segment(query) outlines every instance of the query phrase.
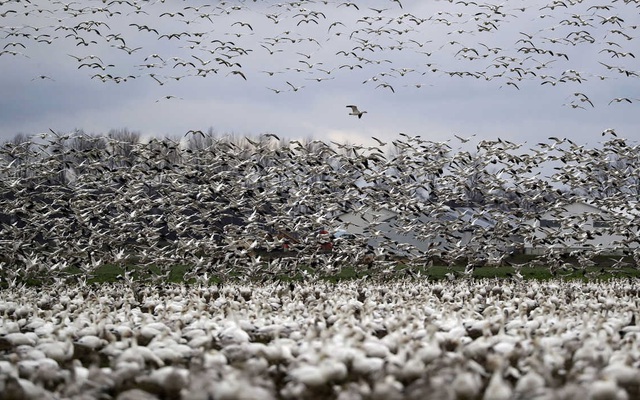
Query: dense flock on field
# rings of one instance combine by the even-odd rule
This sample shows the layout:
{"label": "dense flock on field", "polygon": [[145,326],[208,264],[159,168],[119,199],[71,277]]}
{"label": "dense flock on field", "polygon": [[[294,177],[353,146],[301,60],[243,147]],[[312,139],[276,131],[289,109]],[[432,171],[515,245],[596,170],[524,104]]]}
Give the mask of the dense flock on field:
{"label": "dense flock on field", "polygon": [[[582,198],[625,214],[607,226],[626,240],[615,245],[623,248],[637,242],[632,211],[638,168],[637,147],[611,133],[601,145],[590,149],[555,137],[530,149],[504,140],[481,141],[467,151],[459,139],[441,143],[400,134],[385,152],[378,146],[286,140],[270,135],[243,139],[200,134],[178,140],[153,138],[144,141],[128,131],[103,136],[52,132],[31,138],[19,137],[2,145],[2,278],[7,289],[0,292],[0,391],[6,399],[40,398],[197,399],[339,398],[538,399],[631,399],[640,395],[640,352],[636,320],[638,292],[636,281],[546,282],[457,279],[438,283],[394,274],[396,263],[428,268],[430,263],[490,257],[487,267],[509,255],[503,242],[513,235],[527,236],[538,215]],[[360,262],[369,248],[365,240],[346,241],[325,252],[318,231],[337,224],[342,213],[389,209],[399,213],[397,229],[417,230],[435,245],[425,252],[381,237],[369,263]],[[539,245],[548,250],[542,262],[552,268],[563,261],[551,245],[589,237],[577,215],[550,230]],[[337,273],[341,267],[366,268],[371,280],[329,284],[316,278]],[[104,264],[124,267],[123,283],[87,284],[85,280]],[[449,212],[451,203],[475,204],[478,215],[461,215],[459,220],[432,218]],[[173,265],[189,265],[182,284],[165,282]],[[471,231],[479,252],[452,239],[462,231]],[[303,233],[285,254],[281,249],[288,237],[277,232]],[[275,277],[303,273],[304,281],[288,284]],[[500,221],[490,229],[474,224],[476,217]],[[376,237],[377,220],[373,216],[363,237]],[[599,250],[588,246],[582,253],[587,262]],[[29,277],[42,285],[33,287],[23,285]],[[430,216],[428,224],[416,222],[420,216]],[[209,284],[214,276],[223,284]]]}
{"label": "dense flock on field", "polygon": [[[98,134],[47,127],[0,144],[0,399],[481,399],[635,399],[640,397],[639,294],[636,279],[523,281],[520,271],[531,264],[514,264],[510,279],[471,279],[474,269],[509,264],[517,243],[527,243],[540,253],[534,263],[561,277],[566,270],[580,269],[590,278],[603,256],[610,256],[609,273],[640,265],[638,248],[640,148],[614,127],[590,133],[602,141],[589,145],[547,135],[528,143],[452,135],[450,140],[432,141],[427,134],[402,133],[371,139],[372,145],[279,137],[277,132],[247,137],[221,136],[195,128],[172,137],[147,137],[125,129]],[[535,85],[567,93],[563,106],[582,112],[591,108],[637,106],[632,87],[640,75],[636,68],[638,2],[630,0],[597,3],[574,0],[542,2],[441,2],[443,10],[427,15],[407,0],[359,2],[321,1],[72,1],[0,0],[0,65],[65,66],[54,70],[105,85],[124,85],[145,80],[168,91],[154,102],[182,102],[172,90],[185,81],[259,82],[272,96],[293,95],[321,86],[344,85],[365,73],[356,83],[387,94],[429,87],[435,77],[494,83],[505,90],[526,91]],[[463,265],[464,272],[435,282],[422,275],[434,265]],[[91,282],[104,267],[121,271],[118,282]],[[608,213],[569,214],[566,207],[583,202]],[[347,268],[364,278],[329,283],[326,279]],[[361,233],[327,247],[334,229]],[[590,92],[584,82],[613,82],[612,90]],[[43,86],[59,78],[45,70],[30,80]],[[167,279],[176,265],[186,270],[178,284]],[[427,246],[415,246],[401,239],[406,233]],[[428,38],[446,34],[447,42],[430,42]],[[572,247],[571,263],[560,253]],[[396,216],[391,227],[385,219],[391,211]],[[542,227],[542,216],[555,224]]]}
{"label": "dense flock on field", "polygon": [[51,292],[27,287],[0,292],[0,396],[4,399],[308,399],[523,399],[636,399],[640,394],[640,328],[636,321],[639,294],[636,282],[525,282],[486,280],[460,280],[437,283],[397,280],[380,282],[302,283],[291,288],[284,284],[270,283],[247,286],[234,283],[221,287],[206,285],[166,285],[140,287],[136,294],[127,285],[110,283],[92,287],[62,286]]}

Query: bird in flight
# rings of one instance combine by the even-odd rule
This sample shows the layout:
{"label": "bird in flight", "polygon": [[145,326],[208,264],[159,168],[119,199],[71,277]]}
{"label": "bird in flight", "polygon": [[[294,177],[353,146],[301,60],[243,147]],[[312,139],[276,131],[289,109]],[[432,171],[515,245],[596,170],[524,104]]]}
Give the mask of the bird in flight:
{"label": "bird in flight", "polygon": [[611,100],[608,104],[610,105],[615,102],[618,103],[625,101],[625,102],[632,103],[632,101],[630,98],[622,97],[618,97],[620,98],[615,98]]}
{"label": "bird in flight", "polygon": [[364,113],[367,113],[367,111],[360,111],[356,105],[348,105],[345,107],[350,108],[351,108],[352,112],[348,114],[351,115],[353,115],[359,117],[357,118],[361,118]]}
{"label": "bird in flight", "polygon": [[161,101],[163,100],[167,100],[176,99],[183,100],[183,98],[171,95],[166,95],[160,98],[155,101],[156,103]]}
{"label": "bird in flight", "polygon": [[30,81],[39,80],[43,80],[47,79],[52,81],[56,81],[54,79],[48,76],[44,75],[40,75],[35,77]]}

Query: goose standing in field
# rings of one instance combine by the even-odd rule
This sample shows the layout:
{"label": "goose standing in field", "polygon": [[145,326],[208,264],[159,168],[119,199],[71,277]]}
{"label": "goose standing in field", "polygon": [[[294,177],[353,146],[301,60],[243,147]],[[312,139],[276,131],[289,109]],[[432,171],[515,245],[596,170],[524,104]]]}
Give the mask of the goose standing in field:
{"label": "goose standing in field", "polygon": [[346,107],[351,109],[352,110],[349,114],[349,115],[353,115],[358,117],[360,119],[364,113],[367,113],[367,111],[360,111],[356,105],[347,105]]}

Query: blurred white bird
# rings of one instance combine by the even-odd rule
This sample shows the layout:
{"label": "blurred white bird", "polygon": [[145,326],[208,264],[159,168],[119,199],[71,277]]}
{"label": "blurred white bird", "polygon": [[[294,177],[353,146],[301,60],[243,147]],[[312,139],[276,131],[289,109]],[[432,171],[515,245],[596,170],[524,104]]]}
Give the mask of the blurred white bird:
{"label": "blurred white bird", "polygon": [[364,113],[367,113],[367,111],[360,111],[356,105],[348,105],[345,107],[350,108],[351,108],[352,112],[348,114],[351,115],[353,115],[359,117],[357,118],[361,118]]}

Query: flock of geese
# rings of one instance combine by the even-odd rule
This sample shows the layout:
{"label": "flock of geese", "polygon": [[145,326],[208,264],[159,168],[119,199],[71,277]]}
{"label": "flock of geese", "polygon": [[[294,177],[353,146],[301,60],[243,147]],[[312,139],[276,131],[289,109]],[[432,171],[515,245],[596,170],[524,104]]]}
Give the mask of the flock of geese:
{"label": "flock of geese", "polygon": [[171,284],[141,287],[135,292],[123,284],[51,287],[51,291],[25,287],[0,292],[0,396],[5,400],[44,399],[260,399],[337,399],[542,400],[585,399],[630,400],[640,397],[640,364],[637,283],[629,281],[593,282],[526,282],[487,280],[435,283],[398,280],[339,283],[304,282],[292,288],[274,282],[254,285],[232,284],[223,286]]}
{"label": "flock of geese", "polygon": [[[405,88],[424,88],[442,77],[478,80],[517,90],[532,83],[548,87],[563,86],[568,93],[566,107],[588,110],[598,104],[613,106],[637,102],[637,94],[625,89],[625,82],[635,81],[640,75],[635,63],[637,48],[638,0],[619,0],[597,4],[580,0],[495,3],[451,0],[437,5],[395,0],[380,0],[363,4],[333,0],[302,0],[278,2],[222,1],[199,5],[148,0],[23,2],[8,0],[0,2],[0,60],[11,60],[17,63],[50,63],[50,48],[56,48],[83,75],[98,81],[121,84],[135,80],[150,80],[171,92],[186,80],[217,77],[257,83],[277,94],[311,89],[316,85],[339,85],[360,80],[376,89],[394,93]],[[592,97],[584,93],[605,81],[619,80],[612,98]],[[46,70],[32,78],[37,81],[56,81]],[[167,93],[160,101],[180,98],[174,93]]]}
{"label": "flock of geese", "polygon": [[[52,131],[8,141],[0,147],[0,399],[426,399],[631,399],[640,398],[638,292],[635,280],[522,282],[522,265],[513,264],[513,278],[505,281],[460,279],[431,282],[418,275],[435,263],[468,263],[462,277],[472,276],[474,268],[509,263],[508,242],[518,237],[543,250],[540,262],[556,274],[595,266],[594,259],[614,249],[629,257],[614,259],[613,269],[640,265],[637,201],[640,171],[638,147],[607,128],[593,148],[555,137],[527,146],[502,139],[473,141],[460,135],[442,143],[404,134],[375,146],[309,140],[282,140],[272,133],[255,138],[218,138],[195,129],[178,139]],[[631,91],[640,73],[636,68],[638,0],[614,0],[601,5],[579,0],[556,0],[534,6],[528,1],[501,3],[450,0],[436,13],[428,3],[389,0],[364,3],[327,0],[194,3],[135,0],[49,2],[0,0],[0,60],[25,66],[53,65],[61,54],[78,75],[110,85],[145,79],[168,90],[157,102],[185,100],[172,91],[181,80],[216,78],[259,82],[275,94],[294,93],[320,85],[343,85],[346,78],[392,94],[406,88],[423,89],[439,76],[496,82],[515,91],[533,85],[568,88],[566,107],[588,110],[602,104],[618,108],[639,101]],[[613,218],[595,230],[591,215],[566,215],[565,206],[583,200],[607,210]],[[351,227],[347,213],[362,220],[363,236],[337,242],[326,252],[327,229]],[[119,283],[92,284],[89,280],[106,264],[120,267]],[[318,277],[337,274],[347,266],[367,278],[330,285]],[[607,98],[586,93],[583,83],[619,80]],[[39,85],[54,84],[59,78],[44,71],[30,78]],[[166,282],[176,265],[187,267],[180,285]],[[428,245],[425,250],[397,238],[408,232]],[[384,214],[395,213],[393,232],[382,229]],[[593,244],[593,237],[605,234],[614,238],[605,248]],[[303,276],[302,283],[283,284],[279,276]],[[580,246],[568,259],[560,254],[569,243]],[[349,115],[360,118],[367,112],[349,103]],[[543,213],[558,225],[539,229]],[[400,258],[406,267],[400,277],[396,265]],[[458,205],[469,206],[463,214],[454,212]]]}
{"label": "flock of geese", "polygon": [[[479,265],[502,265],[508,262],[515,244],[526,242],[541,251],[542,263],[554,273],[579,268],[585,272],[599,256],[615,253],[628,256],[613,263],[617,269],[640,262],[637,234],[638,145],[618,137],[613,129],[603,132],[603,141],[593,148],[554,136],[529,148],[506,140],[479,140],[474,149],[472,139],[456,136],[449,141],[436,142],[402,133],[387,143],[377,138],[375,147],[334,142],[285,140],[271,133],[255,138],[218,137],[194,130],[181,139],[153,138],[145,141],[134,135],[90,135],[80,131],[68,133],[47,132],[30,138],[21,136],[0,146],[0,230],[0,275],[5,285],[16,286],[29,279],[48,280],[90,279],[104,264],[124,267],[123,278],[163,282],[176,264],[188,267],[184,280],[273,279],[281,274],[307,274],[334,275],[354,266],[360,272],[393,275],[397,261],[420,269],[437,264],[468,263],[468,275]],[[331,238],[318,232],[336,229],[363,232],[353,240],[342,240],[328,253],[323,245]],[[571,214],[564,211],[574,202],[587,202],[606,211],[602,214]],[[564,248],[572,248],[571,260],[561,257]],[[423,244],[418,246],[405,239],[409,234]],[[395,220],[390,226],[384,215],[395,213]],[[602,235],[611,238],[608,243],[593,240]],[[541,220],[552,220],[555,225],[542,225]],[[364,114],[354,106],[353,115]]]}

